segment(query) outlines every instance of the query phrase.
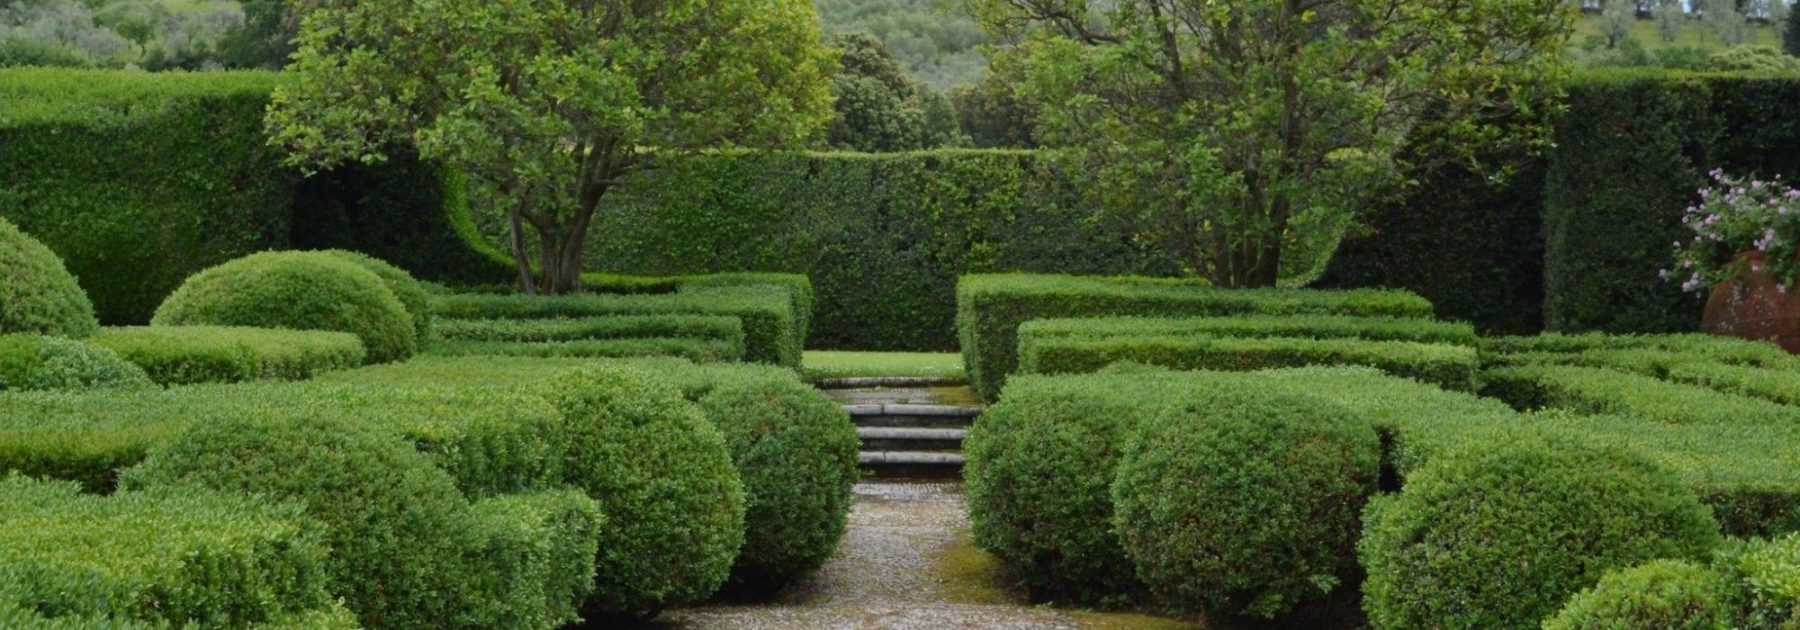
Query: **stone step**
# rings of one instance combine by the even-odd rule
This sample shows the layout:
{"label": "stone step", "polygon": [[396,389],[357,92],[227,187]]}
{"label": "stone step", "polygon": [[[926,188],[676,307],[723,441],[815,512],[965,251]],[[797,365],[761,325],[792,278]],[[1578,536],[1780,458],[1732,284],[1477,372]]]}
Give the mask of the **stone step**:
{"label": "stone step", "polygon": [[959,450],[967,432],[963,429],[945,428],[885,427],[859,427],[857,431],[863,451],[870,452],[900,451],[911,452],[954,452]]}
{"label": "stone step", "polygon": [[868,467],[914,467],[932,469],[940,469],[950,472],[959,471],[964,462],[964,458],[960,453],[931,451],[864,451],[859,453],[859,463]]}

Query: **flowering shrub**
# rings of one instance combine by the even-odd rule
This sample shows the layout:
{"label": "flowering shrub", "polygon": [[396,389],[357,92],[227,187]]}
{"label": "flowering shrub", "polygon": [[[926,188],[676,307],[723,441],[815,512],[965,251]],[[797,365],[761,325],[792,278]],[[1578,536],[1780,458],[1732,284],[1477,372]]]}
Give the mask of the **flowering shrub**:
{"label": "flowering shrub", "polygon": [[1721,169],[1710,172],[1714,185],[1699,190],[1700,202],[1687,208],[1682,223],[1695,233],[1691,240],[1674,242],[1676,257],[1675,268],[1661,271],[1665,280],[1680,281],[1683,291],[1701,292],[1736,277],[1748,263],[1741,255],[1751,251],[1762,254],[1768,271],[1776,278],[1779,288],[1784,291],[1800,276],[1800,202],[1800,189],[1792,188],[1778,178],[1768,181],[1727,176]]}

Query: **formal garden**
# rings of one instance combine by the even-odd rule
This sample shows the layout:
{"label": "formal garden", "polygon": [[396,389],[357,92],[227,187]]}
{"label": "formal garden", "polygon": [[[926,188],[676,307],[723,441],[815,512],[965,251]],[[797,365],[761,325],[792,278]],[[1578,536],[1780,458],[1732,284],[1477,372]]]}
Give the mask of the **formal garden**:
{"label": "formal garden", "polygon": [[[26,0],[0,4],[0,628],[1317,628],[1800,628],[1800,143],[1800,13],[1783,0],[1652,2],[1541,0],[975,0],[948,4],[790,0],[309,2]],[[903,39],[907,11],[929,16],[931,38]]]}

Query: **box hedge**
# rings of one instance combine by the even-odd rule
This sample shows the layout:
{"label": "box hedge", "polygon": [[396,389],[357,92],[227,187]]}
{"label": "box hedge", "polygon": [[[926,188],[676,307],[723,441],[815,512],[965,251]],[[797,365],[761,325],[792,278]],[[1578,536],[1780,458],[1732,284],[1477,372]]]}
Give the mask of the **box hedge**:
{"label": "box hedge", "polygon": [[431,352],[441,356],[508,356],[606,358],[654,357],[676,357],[699,362],[715,362],[738,361],[744,358],[742,346],[719,340],[687,338],[628,338],[624,339],[593,339],[539,342],[455,341],[440,342],[432,347]]}
{"label": "box hedge", "polygon": [[1658,560],[1627,569],[1609,572],[1596,585],[1573,596],[1556,615],[1543,623],[1544,630],[1600,630],[1612,628],[1658,628],[1670,630],[1710,630],[1731,627],[1733,622],[1729,601],[1730,589],[1722,575],[1700,564],[1682,560]]}
{"label": "box hedge", "polygon": [[1094,339],[1071,338],[1021,339],[1020,374],[1049,374],[1093,372],[1115,362],[1124,361],[1186,370],[1203,369],[1238,371],[1314,365],[1363,365],[1453,390],[1473,391],[1479,366],[1475,350],[1471,347],[1397,341],[1372,341],[1357,339],[1245,338],[1218,338],[1199,336],[1130,336]]}
{"label": "box hedge", "polygon": [[98,326],[90,299],[54,252],[0,216],[0,269],[6,270],[0,281],[0,334],[39,334],[83,338],[93,333]]}
{"label": "box hedge", "polygon": [[328,560],[323,528],[292,503],[271,503],[236,495],[190,490],[145,493],[127,492],[105,497],[81,494],[76,483],[0,476],[0,608],[12,605],[48,622],[73,619],[127,623],[237,627],[276,625],[296,617],[333,608],[326,568]]}
{"label": "box hedge", "polygon": [[994,400],[1008,375],[1018,369],[1018,326],[1033,319],[1105,316],[1217,316],[1247,314],[1274,315],[1337,315],[1430,318],[1433,309],[1427,301],[1407,292],[1375,290],[1325,291],[1271,289],[1255,290],[1228,290],[1203,287],[1195,281],[1018,274],[965,275],[956,286],[957,328],[965,363],[972,383],[985,399]]}
{"label": "box hedge", "polygon": [[361,342],[353,333],[216,326],[159,326],[155,327],[105,327],[88,341],[107,348],[144,370],[152,380],[161,385],[175,385],[263,380],[304,380],[323,372],[361,366],[366,353]]}
{"label": "box hedge", "polygon": [[639,295],[588,294],[547,297],[469,293],[439,296],[434,301],[434,311],[440,317],[458,319],[539,319],[614,316],[700,315],[737,317],[742,323],[745,335],[745,356],[748,360],[797,368],[800,364],[802,347],[798,319],[793,308],[794,301],[789,291],[767,288],[747,287],[697,290],[673,294]]}
{"label": "box hedge", "polygon": [[143,370],[107,347],[98,344],[56,337],[21,334],[0,335],[0,392],[44,390],[131,389],[149,386],[153,383]]}
{"label": "box hedge", "polygon": [[677,337],[720,340],[742,344],[744,335],[741,319],[727,316],[689,315],[657,315],[641,316],[624,315],[594,317],[541,319],[448,319],[437,322],[439,337],[445,340],[460,341],[539,342],[656,337]]}
{"label": "box hedge", "polygon": [[1800,424],[1800,409],[1769,401],[1716,391],[1707,387],[1670,382],[1647,376],[1602,368],[1550,365],[1534,365],[1495,369],[1484,373],[1484,391],[1520,408],[1560,408],[1583,413],[1629,415],[1669,424],[1736,425],[1765,425]]}
{"label": "box hedge", "polygon": [[1044,319],[1028,321],[1020,325],[1018,333],[1022,349],[1035,339],[1063,337],[1098,338],[1141,336],[1173,337],[1178,336],[1237,337],[1255,338],[1286,337],[1317,339],[1360,339],[1384,341],[1404,341],[1474,346],[1478,339],[1472,326],[1466,323],[1412,318],[1364,317],[1306,315],[1240,315],[1231,317],[1158,318],[1150,317],[1111,317]]}

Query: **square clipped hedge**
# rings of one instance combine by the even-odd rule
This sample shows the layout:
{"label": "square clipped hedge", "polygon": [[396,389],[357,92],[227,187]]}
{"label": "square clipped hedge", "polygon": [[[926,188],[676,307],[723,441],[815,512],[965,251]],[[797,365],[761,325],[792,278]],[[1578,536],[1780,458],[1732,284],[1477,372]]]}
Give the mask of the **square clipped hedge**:
{"label": "square clipped hedge", "polygon": [[1115,362],[1125,361],[1184,370],[1215,370],[1244,371],[1285,367],[1349,365],[1372,366],[1388,373],[1454,390],[1474,391],[1479,366],[1475,350],[1467,346],[1399,341],[1374,341],[1358,339],[1316,339],[1281,337],[1242,338],[1191,336],[1129,336],[1102,338],[1055,338],[1021,341],[1020,374],[1050,374],[1095,372]]}
{"label": "square clipped hedge", "polygon": [[366,353],[361,341],[352,333],[213,326],[166,326],[162,327],[107,327],[87,340],[109,349],[142,368],[157,384],[174,385],[269,380],[304,380],[322,372],[361,366]]}
{"label": "square clipped hedge", "polygon": [[1159,316],[1300,315],[1320,314],[1380,317],[1431,318],[1432,304],[1406,291],[1374,290],[1321,291],[1280,289],[1234,290],[1208,288],[1194,281],[1122,277],[1094,277],[1018,274],[964,275],[957,287],[957,327],[965,362],[972,383],[985,399],[996,399],[1008,375],[1018,369],[1018,327],[1033,319],[1110,316]]}

